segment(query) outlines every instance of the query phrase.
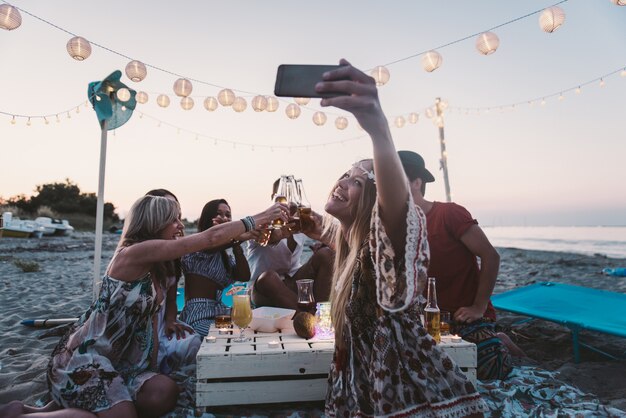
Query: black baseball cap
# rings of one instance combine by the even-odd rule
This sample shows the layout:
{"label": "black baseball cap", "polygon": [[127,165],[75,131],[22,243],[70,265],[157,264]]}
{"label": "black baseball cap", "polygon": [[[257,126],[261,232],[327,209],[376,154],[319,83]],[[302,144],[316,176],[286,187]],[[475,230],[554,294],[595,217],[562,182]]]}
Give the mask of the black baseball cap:
{"label": "black baseball cap", "polygon": [[435,181],[435,179],[431,173],[426,169],[424,159],[418,154],[412,151],[402,150],[398,152],[404,171],[411,182],[417,178],[421,179],[426,183]]}

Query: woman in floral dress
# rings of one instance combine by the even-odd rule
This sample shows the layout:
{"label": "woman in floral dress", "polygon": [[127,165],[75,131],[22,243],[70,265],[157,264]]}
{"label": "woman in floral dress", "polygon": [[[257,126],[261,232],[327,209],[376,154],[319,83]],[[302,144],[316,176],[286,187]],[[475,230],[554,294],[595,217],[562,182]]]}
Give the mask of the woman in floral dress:
{"label": "woman in floral dress", "polygon": [[373,160],[364,160],[356,164],[336,182],[324,209],[339,222],[333,243],[325,242],[336,249],[332,295],[332,317],[336,334],[336,348],[330,371],[325,413],[330,417],[339,416],[444,417],[481,416],[486,407],[473,385],[427,333],[417,316],[417,299],[425,284],[429,254],[424,213],[413,203],[405,176],[393,143],[386,118],[381,109],[374,80],[342,60],[342,67],[325,74],[324,80],[316,86],[318,92],[339,95],[321,100],[322,106],[335,106],[352,113],[371,138],[373,147]]}
{"label": "woman in floral dress", "polygon": [[55,349],[48,370],[48,381],[53,402],[39,409],[12,402],[1,414],[8,416],[18,416],[24,413],[38,412],[44,415],[48,412],[55,417],[99,416],[108,417],[161,416],[174,408],[179,392],[177,385],[170,377],[159,373],[157,328],[155,318],[164,297],[165,282],[173,273],[173,260],[191,252],[223,246],[241,235],[277,218],[287,221],[289,212],[286,205],[275,204],[260,214],[243,218],[240,222],[228,222],[201,233],[180,237],[183,226],[180,220],[180,209],[177,201],[157,196],[144,196],[133,205],[127,219],[128,225],[122,237],[122,244],[115,253],[104,277],[98,298],[61,340]]}

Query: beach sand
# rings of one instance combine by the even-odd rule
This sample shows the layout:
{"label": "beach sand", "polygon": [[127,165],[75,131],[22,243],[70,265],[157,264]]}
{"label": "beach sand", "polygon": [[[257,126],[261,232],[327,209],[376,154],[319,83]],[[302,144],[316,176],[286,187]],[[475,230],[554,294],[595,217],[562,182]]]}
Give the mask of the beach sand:
{"label": "beach sand", "polygon": [[[32,405],[45,396],[47,390],[45,372],[49,357],[59,337],[40,338],[45,331],[20,325],[21,320],[29,318],[49,318],[76,317],[82,314],[91,303],[94,233],[78,232],[72,236],[35,239],[0,238],[0,303],[2,315],[0,321],[0,406],[16,399]],[[602,404],[626,410],[626,362],[609,360],[588,350],[582,350],[581,364],[574,364],[571,337],[566,328],[544,321],[533,321],[512,327],[513,322],[523,318],[499,311],[499,324],[529,356],[525,363],[560,373],[560,380],[596,396]],[[501,268],[495,294],[540,281],[550,281],[584,286],[626,293],[626,278],[605,276],[600,273],[602,268],[610,266],[626,266],[626,259],[608,259],[602,256],[590,256],[562,253],[499,248],[501,256]],[[626,354],[626,340],[584,331],[581,339],[605,351],[620,356]],[[102,267],[103,271],[117,244],[119,235],[104,233]],[[36,262],[41,269],[37,272],[24,272],[15,262]]]}

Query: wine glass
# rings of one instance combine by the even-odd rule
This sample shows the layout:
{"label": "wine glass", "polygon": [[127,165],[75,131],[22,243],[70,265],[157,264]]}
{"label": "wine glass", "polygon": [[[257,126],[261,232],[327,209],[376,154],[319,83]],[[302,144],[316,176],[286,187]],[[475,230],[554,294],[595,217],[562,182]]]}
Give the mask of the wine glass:
{"label": "wine glass", "polygon": [[239,328],[240,332],[239,336],[233,339],[232,342],[246,342],[251,340],[243,335],[244,331],[248,326],[252,320],[252,313],[250,299],[250,289],[245,288],[233,295],[233,303],[231,311],[231,319],[234,325],[235,325]]}

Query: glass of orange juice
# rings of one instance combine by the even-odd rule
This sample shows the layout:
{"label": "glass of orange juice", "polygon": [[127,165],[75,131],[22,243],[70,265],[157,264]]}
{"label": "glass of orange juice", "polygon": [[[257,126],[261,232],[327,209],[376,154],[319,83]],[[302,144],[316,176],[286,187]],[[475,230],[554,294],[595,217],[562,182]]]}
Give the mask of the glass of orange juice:
{"label": "glass of orange juice", "polygon": [[249,325],[252,320],[252,312],[250,300],[250,291],[246,288],[233,295],[233,303],[231,311],[231,320],[234,325],[238,327],[240,332],[239,336],[231,340],[234,342],[245,342],[250,341],[250,338],[244,336],[244,331]]}

